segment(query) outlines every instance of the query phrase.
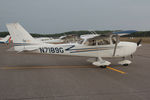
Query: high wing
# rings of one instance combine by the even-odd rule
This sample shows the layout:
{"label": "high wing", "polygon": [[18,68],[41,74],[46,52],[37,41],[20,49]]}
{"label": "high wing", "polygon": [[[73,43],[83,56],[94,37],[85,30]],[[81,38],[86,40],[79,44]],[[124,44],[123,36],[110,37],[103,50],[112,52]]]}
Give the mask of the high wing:
{"label": "high wing", "polygon": [[[93,40],[97,40],[102,39],[108,37],[117,35],[120,36],[127,35],[137,32],[136,30],[128,30],[124,31],[111,32],[104,34],[98,34],[95,32],[94,31],[95,34],[90,36],[90,37],[87,38],[87,40],[90,40],[88,41]],[[93,31],[92,32],[93,34]]]}
{"label": "high wing", "polygon": [[124,31],[113,32],[111,33],[116,34],[120,36],[127,35],[137,32],[136,30],[128,30]]}

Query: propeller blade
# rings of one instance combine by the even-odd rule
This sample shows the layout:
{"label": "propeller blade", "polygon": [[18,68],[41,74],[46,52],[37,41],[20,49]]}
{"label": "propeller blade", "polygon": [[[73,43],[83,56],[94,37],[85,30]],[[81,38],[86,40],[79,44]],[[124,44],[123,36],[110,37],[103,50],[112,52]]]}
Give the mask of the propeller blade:
{"label": "propeller blade", "polygon": [[141,44],[142,40],[141,38],[137,43],[137,47],[138,46]]}

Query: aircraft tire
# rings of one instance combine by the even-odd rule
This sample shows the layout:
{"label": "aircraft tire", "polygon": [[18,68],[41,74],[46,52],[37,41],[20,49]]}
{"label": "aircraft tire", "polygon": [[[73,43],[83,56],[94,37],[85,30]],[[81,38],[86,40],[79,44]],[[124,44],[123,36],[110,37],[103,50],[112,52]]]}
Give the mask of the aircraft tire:
{"label": "aircraft tire", "polygon": [[103,65],[105,66],[99,66],[102,68],[106,68],[108,66]]}
{"label": "aircraft tire", "polygon": [[123,66],[128,66],[130,64],[123,64]]}

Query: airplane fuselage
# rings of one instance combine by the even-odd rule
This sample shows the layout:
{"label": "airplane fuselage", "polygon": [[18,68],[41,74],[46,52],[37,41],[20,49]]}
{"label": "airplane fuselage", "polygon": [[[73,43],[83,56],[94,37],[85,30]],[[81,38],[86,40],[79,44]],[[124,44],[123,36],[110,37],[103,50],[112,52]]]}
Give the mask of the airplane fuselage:
{"label": "airplane fuselage", "polygon": [[92,46],[88,46],[80,44],[54,44],[56,45],[49,44],[35,45],[23,46],[19,46],[17,47],[16,45],[16,50],[18,49],[19,52],[19,49],[23,49],[28,51],[29,50],[33,48],[37,48],[38,49],[34,49],[32,52],[38,53],[51,54],[68,55],[80,56],[95,57],[124,57],[128,56],[132,54],[136,51],[137,45],[136,43],[130,42],[119,42],[117,47],[115,56],[113,56],[114,48],[115,45],[114,44],[110,45],[104,45]]}

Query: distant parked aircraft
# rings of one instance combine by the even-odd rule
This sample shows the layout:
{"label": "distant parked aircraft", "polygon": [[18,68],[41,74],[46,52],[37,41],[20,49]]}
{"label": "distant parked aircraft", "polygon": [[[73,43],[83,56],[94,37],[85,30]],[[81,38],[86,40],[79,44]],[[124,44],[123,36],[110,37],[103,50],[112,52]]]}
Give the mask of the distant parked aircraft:
{"label": "distant parked aircraft", "polygon": [[5,43],[3,44],[7,43],[10,43],[11,42],[11,38],[10,35],[5,36],[7,37],[1,38],[0,39],[0,43]]}

